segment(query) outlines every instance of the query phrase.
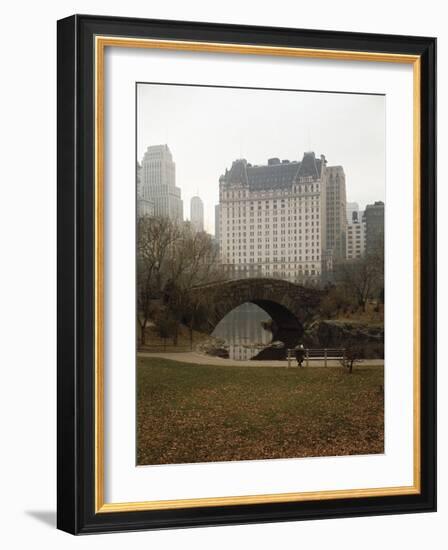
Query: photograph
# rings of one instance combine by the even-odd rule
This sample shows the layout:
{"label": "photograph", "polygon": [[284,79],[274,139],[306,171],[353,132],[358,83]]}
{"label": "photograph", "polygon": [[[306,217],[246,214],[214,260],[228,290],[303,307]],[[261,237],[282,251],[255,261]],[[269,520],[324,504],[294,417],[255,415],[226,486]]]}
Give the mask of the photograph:
{"label": "photograph", "polygon": [[334,519],[429,512],[436,511],[436,37],[405,33],[406,20],[391,31],[384,17],[373,18],[370,33],[344,29],[348,9],[336,25],[325,11],[318,13],[324,28],[319,31],[315,8],[302,7],[296,19],[257,21],[255,10],[247,10],[245,22],[193,20],[77,14],[58,19],[57,73],[57,527],[64,532],[82,534],[263,523]]}
{"label": "photograph", "polygon": [[384,240],[386,189],[386,97],[382,94],[233,87],[155,82],[136,82],[136,297],[136,466],[384,454],[385,450],[384,423],[384,375],[395,365],[384,363]]}

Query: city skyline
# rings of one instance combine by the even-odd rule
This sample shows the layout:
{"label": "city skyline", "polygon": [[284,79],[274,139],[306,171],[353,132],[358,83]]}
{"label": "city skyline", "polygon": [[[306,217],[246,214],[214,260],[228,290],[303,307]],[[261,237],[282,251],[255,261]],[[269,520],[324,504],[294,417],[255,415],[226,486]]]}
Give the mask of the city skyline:
{"label": "city skyline", "polygon": [[[176,185],[181,188],[184,204],[189,203],[196,194],[204,201],[204,229],[214,235],[215,219],[215,206],[219,201],[219,178],[235,159],[244,158],[250,163],[264,165],[270,157],[299,161],[303,152],[314,151],[317,156],[323,154],[332,165],[343,165],[347,180],[347,202],[358,202],[361,210],[378,200],[385,201],[384,108],[384,96],[310,92],[296,92],[140,84],[138,88],[138,115],[139,121],[137,151],[139,163],[149,145],[168,144],[176,166]],[[316,117],[316,108],[321,116]]]}
{"label": "city skyline", "polygon": [[[196,199],[200,200],[202,209],[201,216],[201,228],[211,234],[217,237],[216,222],[217,224],[216,210],[219,206],[219,203],[215,205],[214,210],[215,209],[213,227],[214,227],[213,231],[205,227],[204,218],[204,204],[200,196],[197,192],[191,196],[190,202],[189,212],[184,221],[188,221],[195,224],[193,209],[193,205]],[[348,201],[347,199],[346,204],[347,223],[351,224],[351,216],[352,212],[361,213],[363,214],[366,208],[378,202],[376,200],[371,204],[365,204],[363,209],[361,209],[356,201]],[[148,146],[148,149],[152,147],[166,147],[169,149],[169,144],[165,144],[161,145],[152,145]],[[138,200],[145,203],[145,198],[141,195]],[[137,179],[137,186],[139,186],[139,176]],[[292,161],[292,164],[296,163],[299,161]],[[235,159],[238,161],[247,159]],[[141,171],[141,164],[138,165]],[[254,166],[263,166],[263,164]],[[314,150],[310,152],[314,154]],[[149,214],[153,216],[153,213]]]}

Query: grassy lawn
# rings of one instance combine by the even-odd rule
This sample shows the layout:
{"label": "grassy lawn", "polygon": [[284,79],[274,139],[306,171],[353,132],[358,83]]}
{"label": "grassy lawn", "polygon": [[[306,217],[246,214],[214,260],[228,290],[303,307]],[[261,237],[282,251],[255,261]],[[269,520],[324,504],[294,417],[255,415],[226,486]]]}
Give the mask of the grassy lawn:
{"label": "grassy lawn", "polygon": [[291,368],[199,366],[156,358],[139,358],[137,376],[137,464],[159,464],[297,457],[384,453],[384,422],[383,367],[356,366],[351,376],[341,368]]}

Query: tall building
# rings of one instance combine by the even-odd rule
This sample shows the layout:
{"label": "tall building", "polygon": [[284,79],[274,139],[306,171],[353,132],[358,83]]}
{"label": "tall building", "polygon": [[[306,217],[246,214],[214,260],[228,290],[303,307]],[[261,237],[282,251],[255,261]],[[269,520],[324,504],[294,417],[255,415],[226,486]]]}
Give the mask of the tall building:
{"label": "tall building", "polygon": [[376,201],[373,205],[367,205],[365,210],[366,232],[366,254],[371,254],[378,250],[378,248],[382,248],[384,241],[384,202],[380,201]]}
{"label": "tall building", "polygon": [[136,179],[137,197],[141,197],[142,195],[142,168],[141,164],[137,161],[136,166]]}
{"label": "tall building", "polygon": [[148,216],[152,217],[155,215],[154,202],[143,198],[138,198],[137,203],[137,213],[138,217]]}
{"label": "tall building", "polygon": [[142,190],[141,173],[142,175],[142,167],[137,161],[136,173],[137,195],[137,217],[150,216],[154,216],[154,202],[143,197]]}
{"label": "tall building", "polygon": [[190,202],[190,220],[193,227],[198,233],[204,231],[204,208],[203,201],[197,196],[193,196]]}
{"label": "tall building", "polygon": [[[313,152],[307,152],[300,162],[270,158],[267,165],[254,166],[243,159],[236,160],[220,179],[219,228],[221,261],[235,277],[253,276],[276,277],[300,282],[306,279],[318,280],[332,263],[332,252],[328,253],[327,232],[328,221],[332,224],[332,242],[344,243],[343,257],[345,258],[345,232],[346,228],[345,197],[345,178],[341,167],[329,168],[324,155],[317,158]],[[343,208],[343,223],[339,216],[341,208],[335,209],[336,196],[332,202],[327,200],[328,175],[334,175],[330,188],[335,196],[338,189],[337,204]],[[327,212],[328,204],[338,215],[338,224],[332,219],[328,220]]]}
{"label": "tall building", "polygon": [[155,145],[147,148],[142,161],[141,182],[141,192],[142,198],[153,203],[155,216],[167,217],[174,220],[183,221],[183,204],[181,198],[181,190],[176,185],[175,167],[169,147],[166,145]]}
{"label": "tall building", "polygon": [[357,202],[347,202],[346,208],[347,220],[348,225],[352,222],[353,218],[353,213],[355,212],[359,212],[359,206]]}
{"label": "tall building", "polygon": [[327,250],[332,251],[334,260],[345,259],[346,255],[346,231],[347,227],[346,198],[346,189],[345,174],[342,166],[327,167],[326,174],[326,244]]}
{"label": "tall building", "polygon": [[355,210],[352,212],[351,221],[347,225],[347,249],[346,256],[347,260],[360,258],[365,255],[366,241],[366,221],[364,212]]}

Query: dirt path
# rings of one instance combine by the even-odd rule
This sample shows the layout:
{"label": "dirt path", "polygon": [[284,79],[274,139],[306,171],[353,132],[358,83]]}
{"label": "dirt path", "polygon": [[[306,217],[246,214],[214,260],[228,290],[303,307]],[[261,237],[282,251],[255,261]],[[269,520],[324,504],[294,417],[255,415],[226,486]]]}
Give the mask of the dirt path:
{"label": "dirt path", "polygon": [[[288,361],[271,360],[267,361],[248,360],[240,361],[220,358],[206,355],[195,352],[139,352],[138,357],[155,357],[193,364],[208,365],[251,367],[288,367]],[[384,366],[384,360],[382,359],[366,359],[359,366]],[[309,363],[309,367],[324,367],[324,361],[318,361],[314,360]],[[339,360],[328,360],[327,367],[340,367]],[[291,360],[291,367],[297,368],[297,364],[295,360]]]}

